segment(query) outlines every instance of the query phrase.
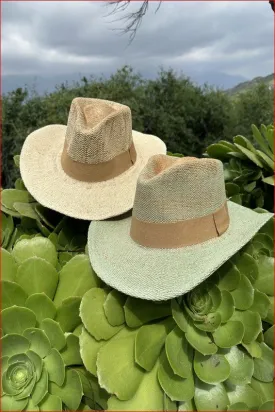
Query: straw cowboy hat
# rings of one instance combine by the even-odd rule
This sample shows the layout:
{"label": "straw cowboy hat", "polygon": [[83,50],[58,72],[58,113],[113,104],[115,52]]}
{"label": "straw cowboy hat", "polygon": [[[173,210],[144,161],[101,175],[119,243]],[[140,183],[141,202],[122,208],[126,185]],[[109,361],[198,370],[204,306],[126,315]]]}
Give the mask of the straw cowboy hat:
{"label": "straw cowboy hat", "polygon": [[112,219],[108,221],[94,222],[90,224],[88,235],[88,249],[91,263],[98,276],[108,285],[130,296],[150,300],[166,300],[184,294],[202,282],[245,245],[273,215],[269,213],[258,213],[226,200],[222,162],[214,159],[176,158],[163,155],[155,155],[150,159],[140,175],[138,180],[132,216],[119,220]]}
{"label": "straw cowboy hat", "polygon": [[137,132],[132,130],[131,112],[129,107],[111,101],[88,98],[75,98],[72,102],[67,125],[50,125],[39,129],[30,134],[25,140],[20,157],[20,169],[22,178],[27,189],[36,200],[44,206],[71,217],[87,220],[99,220],[122,214],[131,209],[133,205],[137,178],[149,158],[153,155],[166,153],[166,146],[158,137]]}

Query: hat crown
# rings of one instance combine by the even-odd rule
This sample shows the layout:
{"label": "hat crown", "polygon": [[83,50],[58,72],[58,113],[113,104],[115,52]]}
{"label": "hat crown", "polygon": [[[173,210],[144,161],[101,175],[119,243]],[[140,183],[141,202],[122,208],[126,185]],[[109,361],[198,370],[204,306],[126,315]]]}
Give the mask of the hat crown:
{"label": "hat crown", "polygon": [[69,113],[65,141],[67,154],[72,160],[83,163],[92,164],[97,164],[109,161],[124,152],[128,150],[132,142],[132,126],[131,111],[129,107],[121,104],[106,100],[87,98],[75,98],[72,102]]}
{"label": "hat crown", "polygon": [[215,159],[200,159],[189,157],[178,158],[161,155],[156,155],[151,157],[140,175],[137,183],[136,194],[133,209],[133,216],[142,221],[153,223],[169,223],[197,218],[211,214],[215,212],[225,203],[226,199],[225,187],[222,162]]}

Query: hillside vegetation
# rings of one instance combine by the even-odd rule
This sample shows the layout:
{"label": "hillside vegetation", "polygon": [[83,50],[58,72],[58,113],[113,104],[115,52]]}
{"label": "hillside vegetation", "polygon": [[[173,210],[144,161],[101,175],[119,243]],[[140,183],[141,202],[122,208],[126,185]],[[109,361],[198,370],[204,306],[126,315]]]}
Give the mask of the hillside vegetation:
{"label": "hillside vegetation", "polygon": [[208,86],[200,87],[192,83],[190,79],[176,74],[171,70],[167,71],[161,70],[157,78],[153,80],[145,80],[130,67],[124,66],[108,79],[91,77],[91,79],[83,78],[81,82],[73,87],[63,84],[59,85],[54,93],[38,96],[35,92],[20,88],[3,97],[3,141],[3,164],[2,187],[11,187],[18,176],[13,164],[13,155],[18,154],[27,135],[37,128],[50,124],[66,124],[71,102],[73,98],[81,96],[106,99],[116,101],[131,107],[133,122],[133,129],[146,133],[157,135],[166,143],[169,151],[190,155],[201,156],[208,145],[222,139],[230,141],[236,134],[242,134],[249,138],[251,134],[251,124],[259,125],[273,123],[273,92],[265,82],[260,82],[245,92],[233,97],[223,91]]}
{"label": "hillside vegetation", "polygon": [[229,94],[234,95],[241,93],[246,92],[255,88],[255,86],[260,86],[258,85],[263,84],[273,89],[274,87],[274,73],[263,77],[259,76],[254,78],[251,81],[247,81],[240,83],[236,86],[232,88],[227,91]]}

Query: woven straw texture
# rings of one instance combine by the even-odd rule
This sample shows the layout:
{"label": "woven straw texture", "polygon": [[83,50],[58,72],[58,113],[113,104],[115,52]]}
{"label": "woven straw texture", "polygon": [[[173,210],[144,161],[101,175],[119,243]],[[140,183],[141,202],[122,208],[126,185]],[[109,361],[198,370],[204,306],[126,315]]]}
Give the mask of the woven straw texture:
{"label": "woven straw texture", "polygon": [[74,160],[82,163],[95,164],[108,161],[129,149],[132,142],[132,121],[130,108],[124,105],[106,100],[85,98],[75,98],[72,102],[68,119],[66,134],[67,152],[70,157]]}
{"label": "woven straw texture", "polygon": [[230,226],[223,236],[208,241],[201,244],[178,249],[154,249],[141,246],[132,240],[129,235],[131,222],[131,218],[114,221],[91,222],[88,237],[88,249],[91,263],[98,276],[108,285],[128,295],[138,298],[157,301],[166,300],[179,296],[191,290],[207,278],[244,246],[273,215],[269,213],[259,214],[232,202],[228,202],[228,207],[230,218]]}
{"label": "woven straw texture", "polygon": [[[27,189],[37,201],[44,206],[71,217],[86,220],[101,220],[120,215],[132,209],[138,176],[150,157],[156,154],[166,154],[166,146],[158,137],[144,134],[131,130],[131,136],[124,135],[125,151],[130,142],[134,142],[137,158],[133,166],[125,172],[114,178],[103,182],[90,183],[76,180],[68,176],[61,167],[61,157],[68,128],[63,125],[49,125],[33,132],[25,140],[20,157],[20,170],[22,178]],[[116,117],[120,121],[117,130],[123,130],[122,124],[131,124],[122,121],[128,112],[123,106],[118,109],[116,104]],[[109,154],[114,157],[119,147],[124,149],[121,135],[119,135],[119,144],[112,142]],[[76,137],[72,138],[72,128],[67,137],[70,142],[70,149],[75,155],[80,153],[74,148],[76,144]],[[93,143],[85,155],[80,159],[95,159],[91,154],[92,147],[96,151],[97,144]],[[111,119],[115,113],[111,112],[106,117],[103,123],[113,124]],[[112,134],[104,139],[105,149],[101,156],[107,156],[107,143]],[[79,109],[79,104],[73,105],[73,112]],[[117,110],[119,110],[119,116],[117,116]],[[84,134],[86,139],[88,134]],[[90,115],[86,113],[87,118]],[[82,127],[82,131],[86,128]]]}
{"label": "woven straw texture", "polygon": [[[91,263],[98,276],[108,285],[130,296],[150,300],[166,300],[183,294],[194,288],[208,277],[245,245],[273,215],[269,213],[260,214],[232,202],[228,201],[229,227],[223,235],[195,245],[171,249],[160,249],[141,246],[130,237],[131,217],[118,220],[91,222],[88,235],[88,249]],[[138,219],[149,222],[168,222],[201,217],[217,210],[225,201],[225,189],[221,162],[210,159],[197,159],[191,158],[179,159],[162,155],[151,157],[138,180],[133,212]]]}
{"label": "woven straw texture", "polygon": [[195,218],[211,214],[220,208],[224,203],[226,199],[222,162],[214,159],[178,158],[161,155],[155,155],[149,159],[148,163],[139,176],[133,210],[133,215],[138,219],[146,222],[165,223]]}

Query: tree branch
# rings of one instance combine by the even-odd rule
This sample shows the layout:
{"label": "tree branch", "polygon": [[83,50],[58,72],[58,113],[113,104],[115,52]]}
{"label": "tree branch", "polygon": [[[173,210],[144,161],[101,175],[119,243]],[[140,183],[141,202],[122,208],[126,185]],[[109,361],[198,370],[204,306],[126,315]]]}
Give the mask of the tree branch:
{"label": "tree branch", "polygon": [[[142,4],[137,11],[129,13],[126,15],[116,20],[124,20],[126,23],[126,27],[123,29],[119,29],[123,34],[130,33],[130,43],[133,41],[140,26],[142,22],[143,16],[147,13],[149,6],[149,0],[144,0]],[[113,0],[107,2],[107,6],[113,6],[113,10],[111,11],[109,15],[114,15],[121,12],[126,10],[130,4],[130,0]],[[159,4],[155,12],[156,14],[160,7],[163,0],[159,0]]]}

